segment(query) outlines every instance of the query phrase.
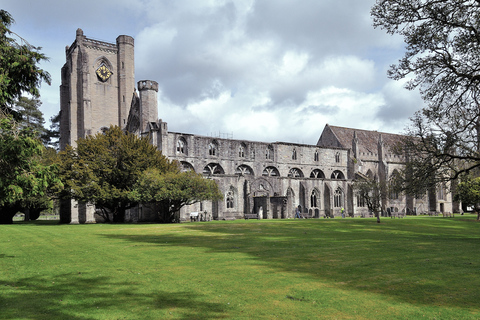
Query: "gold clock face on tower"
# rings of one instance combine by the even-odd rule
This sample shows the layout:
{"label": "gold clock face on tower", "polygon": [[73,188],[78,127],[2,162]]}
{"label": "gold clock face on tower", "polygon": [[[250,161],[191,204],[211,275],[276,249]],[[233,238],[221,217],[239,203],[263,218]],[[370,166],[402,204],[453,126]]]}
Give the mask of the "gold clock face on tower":
{"label": "gold clock face on tower", "polygon": [[104,82],[108,80],[112,74],[112,72],[107,68],[105,64],[102,64],[98,69],[97,67],[96,73],[99,78],[102,82]]}

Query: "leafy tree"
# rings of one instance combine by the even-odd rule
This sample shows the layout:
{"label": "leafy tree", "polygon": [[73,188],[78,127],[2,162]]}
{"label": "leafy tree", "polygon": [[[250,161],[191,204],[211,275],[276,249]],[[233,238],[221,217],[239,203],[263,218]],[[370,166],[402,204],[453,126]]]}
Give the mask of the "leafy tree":
{"label": "leafy tree", "polygon": [[465,205],[469,206],[473,206],[477,214],[477,220],[480,220],[480,177],[475,178],[465,177],[465,179],[457,185],[455,197],[455,201],[462,201]]}
{"label": "leafy tree", "polygon": [[39,208],[38,200],[48,195],[59,191],[63,186],[57,176],[57,168],[54,164],[46,165],[41,162],[41,156],[45,149],[31,128],[19,128],[17,123],[10,117],[2,117],[0,121],[0,166],[3,170],[0,170],[0,224],[12,223],[12,218],[17,212],[26,208]]}
{"label": "leafy tree", "polygon": [[386,195],[386,188],[385,184],[374,179],[366,177],[364,178],[360,178],[355,181],[353,185],[354,191],[364,200],[367,207],[370,212],[372,212],[377,219],[377,223],[380,223],[380,216],[382,209],[382,199],[384,199]]}
{"label": "leafy tree", "polygon": [[[463,173],[480,166],[480,35],[480,1],[472,0],[377,0],[371,11],[375,27],[380,27],[390,34],[397,34],[403,36],[406,46],[405,56],[395,65],[391,66],[388,74],[391,79],[409,79],[405,88],[412,90],[418,89],[426,105],[413,116],[411,125],[407,131],[411,138],[404,141],[403,149],[410,157],[409,176],[431,184],[439,180],[454,179]],[[416,191],[426,188],[417,184]]]}
{"label": "leafy tree", "polygon": [[182,172],[175,172],[164,174],[154,167],[145,171],[140,177],[136,185],[136,199],[141,202],[148,203],[157,203],[160,205],[159,220],[166,223],[174,221],[174,216],[183,206],[193,204],[197,202],[208,200],[214,201],[224,199],[215,181],[203,178],[203,176],[192,171]]}
{"label": "leafy tree", "polygon": [[[0,10],[0,118],[1,124],[0,131],[0,187],[0,223],[11,223],[13,215],[19,210],[31,212],[34,218],[44,206],[50,193],[61,187],[61,183],[56,177],[56,166],[41,163],[41,156],[44,150],[38,138],[43,131],[43,116],[39,110],[39,86],[43,80],[50,85],[50,74],[38,67],[38,63],[48,59],[40,52],[40,48],[33,47],[25,40],[13,32],[9,28],[14,22],[12,17],[6,10]],[[29,94],[33,99],[24,98],[21,94]],[[18,124],[12,118],[7,116],[9,114],[14,117]]]}
{"label": "leafy tree", "polygon": [[42,81],[50,85],[51,81],[49,73],[39,68],[38,64],[42,61],[47,60],[46,56],[40,52],[41,48],[34,47],[9,29],[14,22],[12,17],[6,10],[0,10],[0,113],[13,113],[16,119],[20,119],[18,113],[14,111],[13,107],[15,103],[24,93],[28,93],[35,98],[39,98],[39,88]]}
{"label": "leafy tree", "polygon": [[61,175],[65,185],[66,196],[71,197],[77,200],[94,204],[106,221],[123,222],[125,217],[125,211],[139,204],[135,198],[134,187],[138,179],[144,171],[150,168],[155,168],[163,174],[170,172],[178,172],[178,166],[176,162],[171,162],[146,138],[140,138],[131,133],[124,133],[119,126],[112,126],[103,133],[98,133],[94,136],[88,136],[84,139],[78,139],[76,148],[69,146],[60,153],[61,166]]}

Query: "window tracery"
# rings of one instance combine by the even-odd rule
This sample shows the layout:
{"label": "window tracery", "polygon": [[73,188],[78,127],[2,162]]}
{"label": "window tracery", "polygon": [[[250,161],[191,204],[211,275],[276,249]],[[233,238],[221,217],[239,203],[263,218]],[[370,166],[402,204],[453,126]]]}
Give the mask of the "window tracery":
{"label": "window tracery", "polygon": [[252,168],[246,165],[239,165],[236,170],[236,174],[243,176],[246,175],[253,175],[253,171]]}
{"label": "window tracery", "polygon": [[262,173],[263,176],[279,176],[279,172],[278,172],[277,168],[270,166],[265,168]]}
{"label": "window tracery", "polygon": [[245,153],[246,147],[243,143],[239,146],[239,151],[238,153],[239,157],[243,158],[245,157]]}
{"label": "window tracery", "polygon": [[206,175],[213,175],[224,174],[224,171],[221,165],[217,163],[211,163],[204,167],[203,174]]}
{"label": "window tracery", "polygon": [[311,194],[310,201],[311,199],[311,206],[312,208],[316,208],[319,207],[318,202],[319,198],[319,194],[318,190],[314,189]]}
{"label": "window tracery", "polygon": [[184,154],[186,154],[186,144],[185,140],[182,139],[184,138],[180,138],[177,142],[177,153]]}
{"label": "window tracery", "polygon": [[235,195],[233,189],[231,189],[227,192],[226,199],[226,205],[227,209],[231,209],[234,208],[234,203],[235,201],[234,197]]}
{"label": "window tracery", "polygon": [[337,188],[334,194],[334,207],[342,207],[343,205],[343,190],[342,192],[341,188]]}
{"label": "window tracery", "polygon": [[357,207],[365,207],[365,201],[364,196],[363,198],[360,194],[356,194],[356,201]]}
{"label": "window tracery", "polygon": [[288,176],[291,177],[295,178],[299,177],[303,177],[303,173],[300,169],[296,168],[291,168],[293,169],[290,169]]}
{"label": "window tracery", "polygon": [[274,156],[273,147],[274,146],[270,145],[266,148],[265,155],[267,160],[274,160]]}
{"label": "window tracery", "polygon": [[325,175],[324,175],[323,171],[322,171],[319,169],[315,169],[311,172],[310,177],[310,178],[317,179],[325,179]]}
{"label": "window tracery", "polygon": [[216,141],[212,141],[209,145],[209,155],[212,156],[217,156],[218,152],[218,143]]}
{"label": "window tracery", "polygon": [[344,175],[341,171],[337,170],[336,170],[332,173],[331,178],[331,179],[338,180],[343,180],[345,179]]}

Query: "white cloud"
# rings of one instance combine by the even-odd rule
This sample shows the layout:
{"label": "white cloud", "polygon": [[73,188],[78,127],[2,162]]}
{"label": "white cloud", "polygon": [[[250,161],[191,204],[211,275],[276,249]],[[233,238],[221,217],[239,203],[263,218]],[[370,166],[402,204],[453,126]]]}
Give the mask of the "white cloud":
{"label": "white cloud", "polygon": [[369,13],[374,0],[319,1],[315,0],[296,1],[292,0],[274,1],[246,0],[240,1],[218,0],[199,1],[137,0],[116,0],[72,2],[17,0],[6,0],[4,6],[17,20],[16,31],[36,45],[40,45],[51,59],[44,67],[53,75],[52,87],[42,86],[42,96],[46,118],[58,112],[59,102],[60,69],[65,61],[64,47],[73,43],[76,28],[82,28],[86,36],[113,42],[120,33],[135,37],[136,80],[150,79],[159,82],[159,117],[168,122],[170,130],[204,134],[215,132],[232,132],[238,139],[315,143],[326,123],[342,126],[400,132],[421,102],[417,94],[408,92],[399,83],[386,79],[385,70],[403,55],[401,38],[388,36],[383,30],[373,30]]}

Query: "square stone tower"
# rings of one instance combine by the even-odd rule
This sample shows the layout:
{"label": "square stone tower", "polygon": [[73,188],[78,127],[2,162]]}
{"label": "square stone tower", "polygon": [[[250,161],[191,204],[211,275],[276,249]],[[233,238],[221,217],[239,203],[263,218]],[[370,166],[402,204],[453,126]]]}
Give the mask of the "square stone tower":
{"label": "square stone tower", "polygon": [[96,133],[110,125],[116,125],[125,128],[135,86],[134,71],[134,40],[131,36],[122,35],[116,38],[116,44],[96,40],[86,37],[81,29],[76,30],[76,39],[70,47],[66,46],[66,62],[61,71],[62,82],[60,88],[61,121],[60,126],[60,146],[62,150],[68,145],[76,146],[76,140]]}
{"label": "square stone tower", "polygon": [[[67,145],[76,146],[76,141],[89,135],[93,135],[112,125],[117,125],[125,129],[135,87],[134,68],[134,38],[124,35],[118,36],[115,44],[87,38],[81,29],[76,30],[76,39],[70,47],[66,46],[66,62],[61,71],[62,82],[60,88],[60,107],[61,111],[60,128],[60,149],[64,150]],[[61,213],[60,220],[64,223],[85,223],[95,222],[94,215],[95,209],[93,205],[71,201],[62,201],[61,206]]]}

